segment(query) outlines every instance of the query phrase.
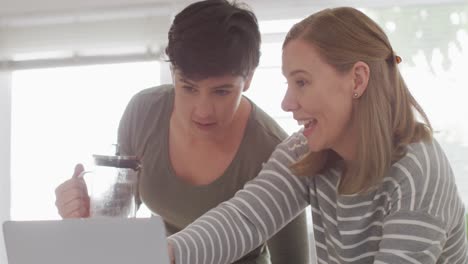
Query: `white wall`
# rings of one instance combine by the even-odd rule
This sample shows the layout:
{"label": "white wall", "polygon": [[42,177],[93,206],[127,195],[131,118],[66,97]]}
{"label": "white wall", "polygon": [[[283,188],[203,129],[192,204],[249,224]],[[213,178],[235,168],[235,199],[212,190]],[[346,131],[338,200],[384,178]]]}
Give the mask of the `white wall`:
{"label": "white wall", "polygon": [[[0,72],[0,223],[10,219],[10,148],[11,114],[11,74],[8,72]],[[6,256],[4,246],[3,233],[1,228],[0,231],[0,264],[6,263]]]}

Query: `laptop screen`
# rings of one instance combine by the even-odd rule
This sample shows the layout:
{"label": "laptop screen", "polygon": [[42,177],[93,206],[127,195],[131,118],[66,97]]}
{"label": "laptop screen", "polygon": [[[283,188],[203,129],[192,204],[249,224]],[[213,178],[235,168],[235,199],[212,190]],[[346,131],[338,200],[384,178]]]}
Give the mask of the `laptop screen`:
{"label": "laptop screen", "polygon": [[94,218],[45,221],[8,221],[3,224],[3,229],[8,261],[9,264],[110,264],[146,264],[152,263],[169,264],[164,224],[159,216],[149,218]]}

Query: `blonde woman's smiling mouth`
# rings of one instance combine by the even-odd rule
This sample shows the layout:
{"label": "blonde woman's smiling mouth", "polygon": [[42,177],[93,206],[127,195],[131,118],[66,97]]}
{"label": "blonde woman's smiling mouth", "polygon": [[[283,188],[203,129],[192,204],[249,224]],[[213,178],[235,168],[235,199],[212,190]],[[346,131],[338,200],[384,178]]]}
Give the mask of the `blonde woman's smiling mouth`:
{"label": "blonde woman's smiling mouth", "polygon": [[310,118],[312,119],[297,119],[298,124],[302,126],[304,126],[304,130],[302,132],[305,137],[307,137],[313,133],[317,126],[318,122],[319,121],[315,118]]}

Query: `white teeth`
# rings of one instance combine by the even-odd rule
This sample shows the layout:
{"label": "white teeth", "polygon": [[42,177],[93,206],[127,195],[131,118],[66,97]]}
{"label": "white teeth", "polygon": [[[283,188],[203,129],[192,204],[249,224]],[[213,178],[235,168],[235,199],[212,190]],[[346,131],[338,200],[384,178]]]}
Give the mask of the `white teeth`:
{"label": "white teeth", "polygon": [[315,119],[310,119],[312,120],[300,120],[296,121],[299,123],[297,124],[301,126],[305,125],[304,126],[309,124],[315,121]]}

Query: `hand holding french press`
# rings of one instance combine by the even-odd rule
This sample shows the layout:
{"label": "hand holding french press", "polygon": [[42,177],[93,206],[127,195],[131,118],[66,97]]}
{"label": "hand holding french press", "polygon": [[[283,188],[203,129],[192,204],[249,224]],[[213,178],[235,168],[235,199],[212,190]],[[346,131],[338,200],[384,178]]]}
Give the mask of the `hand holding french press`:
{"label": "hand holding french press", "polygon": [[77,164],[72,178],[66,181],[56,188],[56,206],[61,217],[66,218],[101,217],[135,217],[137,209],[136,197],[138,192],[138,175],[140,168],[140,164],[138,160],[135,156],[123,156],[117,155],[113,156],[97,155],[93,155],[95,165],[90,171],[85,171],[83,165]]}
{"label": "hand holding french press", "polygon": [[57,187],[55,191],[56,199],[55,203],[58,210],[59,215],[63,218],[79,218],[88,217],[89,213],[90,201],[86,184],[84,180],[80,175],[84,172],[84,168],[82,164],[77,164],[75,167],[74,172],[71,178],[63,183]]}

